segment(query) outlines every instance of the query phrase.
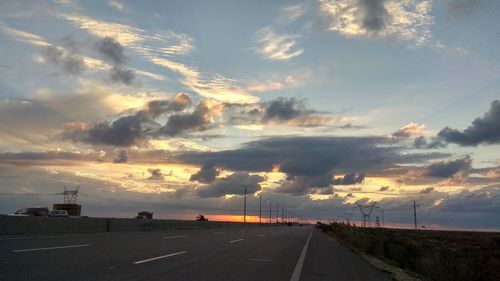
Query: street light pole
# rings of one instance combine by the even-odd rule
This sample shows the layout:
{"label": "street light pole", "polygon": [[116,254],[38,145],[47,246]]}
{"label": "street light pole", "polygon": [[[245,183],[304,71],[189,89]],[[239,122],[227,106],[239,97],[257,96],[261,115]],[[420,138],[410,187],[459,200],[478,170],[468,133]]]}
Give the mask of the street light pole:
{"label": "street light pole", "polygon": [[248,187],[244,186],[244,223],[246,223],[246,198],[247,188]]}
{"label": "street light pole", "polygon": [[272,200],[269,200],[269,224],[272,224]]}
{"label": "street light pole", "polygon": [[262,223],[262,195],[259,195],[259,223]]}

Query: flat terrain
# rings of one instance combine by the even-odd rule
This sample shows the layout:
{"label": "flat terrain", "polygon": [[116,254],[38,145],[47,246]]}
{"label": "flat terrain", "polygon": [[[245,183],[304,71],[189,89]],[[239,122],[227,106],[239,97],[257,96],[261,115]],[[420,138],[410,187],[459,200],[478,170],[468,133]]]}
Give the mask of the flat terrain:
{"label": "flat terrain", "polygon": [[334,280],[391,280],[384,274],[374,269],[361,258],[347,249],[329,236],[311,227],[264,226],[230,228],[164,231],[107,233],[103,234],[46,236],[32,237],[0,237],[0,264],[1,280],[189,280],[219,281],[224,280],[305,280],[309,281]]}
{"label": "flat terrain", "polygon": [[426,280],[442,281],[440,280],[473,281],[500,280],[500,232],[444,231],[426,230],[417,231],[400,229],[356,228],[343,224],[322,225],[326,232],[358,249],[385,260],[396,266],[416,273]]}

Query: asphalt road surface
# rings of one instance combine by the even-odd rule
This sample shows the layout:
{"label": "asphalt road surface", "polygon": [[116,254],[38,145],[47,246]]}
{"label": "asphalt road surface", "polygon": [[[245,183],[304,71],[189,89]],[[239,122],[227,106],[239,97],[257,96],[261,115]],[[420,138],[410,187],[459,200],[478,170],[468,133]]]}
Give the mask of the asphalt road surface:
{"label": "asphalt road surface", "polygon": [[336,241],[313,227],[257,226],[249,227],[141,232],[123,232],[99,234],[47,236],[33,237],[0,237],[0,280],[152,280],[227,281],[271,280],[296,281],[347,280],[390,280],[389,277],[373,268],[361,258],[347,249]]}

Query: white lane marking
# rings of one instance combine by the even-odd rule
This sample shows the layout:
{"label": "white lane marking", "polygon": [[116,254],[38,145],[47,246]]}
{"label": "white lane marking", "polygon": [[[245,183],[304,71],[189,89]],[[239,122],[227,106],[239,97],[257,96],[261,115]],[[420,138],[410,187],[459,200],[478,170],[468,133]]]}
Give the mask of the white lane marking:
{"label": "white lane marking", "polygon": [[152,258],[138,261],[132,263],[135,264],[140,264],[156,260],[169,257],[175,256],[187,253],[187,251],[181,251],[183,252],[179,252],[166,255]]}
{"label": "white lane marking", "polygon": [[13,253],[26,252],[33,251],[52,250],[57,249],[72,248],[83,247],[87,247],[91,245],[92,244],[81,244],[79,245],[58,246],[52,247],[39,248],[25,249],[17,250],[13,250]]}
{"label": "white lane marking", "polygon": [[290,281],[298,281],[300,280],[301,270],[302,270],[306,254],[310,240],[312,235],[312,231],[311,231],[306,242],[297,262],[296,266],[291,277]]}
{"label": "white lane marking", "polygon": [[258,236],[260,237],[264,237],[266,235],[264,234],[259,234]]}
{"label": "white lane marking", "polygon": [[229,243],[233,243],[245,240],[242,238],[241,239],[237,239],[235,240],[229,241]]}
{"label": "white lane marking", "polygon": [[180,235],[176,236],[170,236],[162,237],[162,239],[169,239],[182,238],[187,236],[185,235]]}
{"label": "white lane marking", "polygon": [[258,259],[260,258],[252,258],[254,259],[249,259],[250,261],[265,262],[271,262],[275,261],[274,259],[270,259],[262,258]]}

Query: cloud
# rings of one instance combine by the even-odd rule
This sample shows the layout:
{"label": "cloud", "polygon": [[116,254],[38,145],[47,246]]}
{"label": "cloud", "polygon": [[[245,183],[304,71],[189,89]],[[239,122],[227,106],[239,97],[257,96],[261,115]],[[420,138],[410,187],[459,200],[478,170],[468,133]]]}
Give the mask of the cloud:
{"label": "cloud", "polygon": [[220,174],[220,170],[214,165],[211,163],[207,163],[201,167],[199,171],[194,174],[191,175],[190,180],[191,181],[196,181],[200,183],[210,183],[216,180],[216,177]]}
{"label": "cloud", "polygon": [[284,181],[280,182],[280,186],[274,190],[275,192],[282,193],[286,193],[294,195],[319,194],[327,195],[329,194],[333,194],[333,189],[329,188],[332,183],[333,174],[327,172],[322,174],[314,175],[288,175]]}
{"label": "cloud", "polygon": [[115,64],[121,64],[125,63],[126,59],[124,52],[123,46],[121,44],[111,37],[105,37],[95,42],[95,49],[105,58],[112,61]]}
{"label": "cloud", "polygon": [[119,11],[123,11],[124,9],[124,4],[121,2],[113,0],[108,0],[110,1],[107,1],[108,6],[109,6]]}
{"label": "cloud", "polygon": [[84,123],[70,123],[66,125],[61,137],[64,139],[69,139],[75,142],[82,142],[97,145],[110,145],[122,147],[137,145],[139,145],[147,140],[147,129],[144,128],[144,125],[152,122],[140,112],[136,114],[122,117],[112,122],[102,122],[92,125]]}
{"label": "cloud", "polygon": [[155,118],[163,114],[173,112],[177,112],[185,110],[187,107],[192,105],[192,101],[188,94],[183,93],[179,93],[171,100],[155,100],[148,102],[145,112],[153,118]]}
{"label": "cloud", "polygon": [[228,194],[243,195],[244,193],[244,187],[246,187],[247,194],[253,194],[262,189],[260,183],[266,179],[264,177],[257,175],[251,175],[247,173],[241,172],[237,172],[228,176],[218,179],[206,186],[200,187],[196,190],[196,194],[200,197],[204,198],[211,197],[221,197]]}
{"label": "cloud", "polygon": [[301,4],[296,4],[298,5],[292,5],[283,7],[281,10],[280,21],[284,23],[285,24],[289,24],[296,21],[306,13],[307,8],[305,5]]}
{"label": "cloud", "polygon": [[115,66],[111,69],[110,73],[110,77],[112,81],[116,82],[120,82],[128,85],[132,84],[132,83],[135,78],[135,72],[136,71],[117,66]]}
{"label": "cloud", "polygon": [[[142,146],[148,143],[152,139],[157,139],[166,136],[171,137],[181,135],[188,133],[205,131],[211,128],[214,123],[214,119],[221,114],[222,104],[212,101],[207,100],[199,102],[190,112],[185,110],[191,102],[191,100],[188,95],[182,93],[169,100],[154,100],[148,103],[144,109],[140,110],[133,114],[123,116],[111,122],[107,121],[99,122],[91,124],[86,122],[70,122],[66,124],[64,130],[60,135],[62,139],[71,140],[75,142],[89,143],[95,145],[109,145],[122,147],[135,146]],[[166,123],[162,125],[159,123],[166,119]]]}
{"label": "cloud", "polygon": [[430,27],[433,23],[433,18],[430,13],[432,6],[432,1],[428,0],[410,0],[406,1],[392,0],[342,0],[338,1],[328,0],[320,0],[319,4],[324,17],[328,24],[328,30],[339,33],[347,37],[375,36],[390,39],[396,39],[409,42],[415,46],[421,46],[427,43],[431,36],[431,32]]}
{"label": "cloud", "polygon": [[230,122],[239,125],[250,123],[255,125],[268,124],[286,124],[291,126],[308,127],[322,126],[336,121],[335,119],[321,114],[307,105],[306,100],[300,100],[293,97],[289,98],[283,97],[278,97],[278,98],[268,101],[256,104],[244,105],[228,105],[227,108],[236,107],[242,107],[244,109],[231,118]]}
{"label": "cloud", "polygon": [[150,177],[148,177],[148,180],[162,180],[164,179],[164,175],[159,168],[153,169],[154,168],[150,168],[147,170],[150,174]]}
{"label": "cloud", "polygon": [[296,48],[296,44],[295,40],[299,36],[283,35],[279,35],[274,32],[269,26],[257,32],[258,42],[260,45],[255,51],[264,58],[270,60],[286,61],[301,55],[305,50]]}
{"label": "cloud", "polygon": [[388,186],[384,186],[380,187],[379,191],[388,191],[390,187]]}
{"label": "cloud", "polygon": [[214,117],[220,115],[221,108],[221,104],[207,100],[198,103],[195,108],[192,112],[184,113],[179,113],[173,114],[169,116],[167,122],[161,129],[159,133],[163,135],[172,136],[181,134],[187,132],[198,132],[207,130],[214,121]]}
{"label": "cloud", "polygon": [[412,170],[408,173],[412,176],[419,177],[425,176],[423,177],[451,178],[459,174],[465,174],[469,172],[472,167],[472,159],[470,156],[466,156],[466,157],[459,159],[445,161],[441,161],[435,162],[422,168],[416,170]]}
{"label": "cloud", "polygon": [[363,183],[365,179],[365,174],[363,173],[356,174],[355,172],[351,172],[342,177],[335,178],[332,183],[335,185],[351,185],[361,183]]}
{"label": "cloud", "polygon": [[446,127],[437,134],[439,138],[449,143],[454,143],[463,146],[476,146],[480,144],[500,144],[500,101],[496,100],[491,103],[489,111],[485,113],[482,118],[476,118],[469,127],[462,131]]}
{"label": "cloud", "polygon": [[432,192],[433,190],[434,192],[434,187],[428,187],[426,188],[425,188],[419,191],[420,194],[427,194]]}
{"label": "cloud", "polygon": [[[207,152],[186,152],[177,154],[175,158],[180,161],[195,165],[203,165],[207,163],[216,163],[217,167],[233,171],[256,172],[269,172],[279,167],[279,171],[287,175],[287,180],[281,183],[282,187],[277,190],[281,192],[290,192],[294,194],[303,194],[315,187],[328,187],[332,181],[332,175],[334,171],[338,173],[362,170],[374,174],[381,173],[386,170],[393,174],[394,170],[399,164],[420,163],[431,159],[442,158],[446,154],[401,154],[399,147],[392,145],[392,139],[377,137],[293,137],[275,137],[249,142],[237,149]],[[363,177],[356,175],[358,180]]]}
{"label": "cloud", "polygon": [[43,53],[44,57],[51,62],[56,65],[60,65],[62,67],[63,73],[68,73],[72,75],[80,75],[85,71],[86,67],[84,59],[80,55],[67,52],[66,50],[57,46],[51,45],[46,47],[45,51]]}
{"label": "cloud", "polygon": [[128,161],[128,157],[126,151],[124,150],[120,150],[118,154],[113,160],[114,163],[126,163]]}
{"label": "cloud", "polygon": [[414,135],[417,135],[422,134],[425,128],[425,125],[420,125],[416,123],[409,123],[391,134],[394,139],[397,140],[402,140],[407,139]]}
{"label": "cloud", "polygon": [[429,142],[425,136],[419,136],[414,139],[413,145],[415,148],[422,149],[430,149],[441,148],[446,146],[446,143],[443,142],[437,138],[431,138],[431,140]]}
{"label": "cloud", "polygon": [[185,34],[176,33],[170,30],[149,31],[123,24],[99,20],[85,16],[70,14],[59,14],[60,17],[87,31],[91,34],[99,38],[108,37],[112,38],[122,45],[131,49],[142,55],[145,59],[153,63],[183,76],[181,82],[189,89],[206,98],[213,99],[223,102],[227,102],[250,103],[257,102],[259,98],[248,94],[247,92],[237,85],[235,80],[219,74],[208,75],[201,72],[195,67],[190,66],[174,61],[171,56],[177,56],[186,55],[194,49],[192,38]]}

